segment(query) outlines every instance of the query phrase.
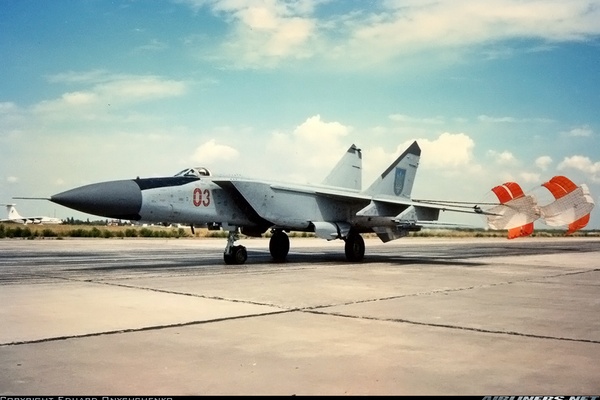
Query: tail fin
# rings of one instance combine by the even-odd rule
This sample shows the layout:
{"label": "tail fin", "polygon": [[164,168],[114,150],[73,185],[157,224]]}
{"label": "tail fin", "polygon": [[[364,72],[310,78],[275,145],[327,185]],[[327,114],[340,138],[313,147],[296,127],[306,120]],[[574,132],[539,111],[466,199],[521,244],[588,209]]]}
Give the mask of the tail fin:
{"label": "tail fin", "polygon": [[359,149],[353,144],[339,161],[323,182],[323,185],[339,187],[360,191],[362,188],[362,157],[361,150]]}
{"label": "tail fin", "polygon": [[421,150],[416,140],[377,178],[365,192],[366,194],[375,196],[399,197],[410,199],[416,173],[420,158]]}
{"label": "tail fin", "polygon": [[23,218],[17,211],[15,207],[15,204],[5,204],[6,207],[8,215],[8,219],[12,219],[10,220],[17,219],[21,219]]}

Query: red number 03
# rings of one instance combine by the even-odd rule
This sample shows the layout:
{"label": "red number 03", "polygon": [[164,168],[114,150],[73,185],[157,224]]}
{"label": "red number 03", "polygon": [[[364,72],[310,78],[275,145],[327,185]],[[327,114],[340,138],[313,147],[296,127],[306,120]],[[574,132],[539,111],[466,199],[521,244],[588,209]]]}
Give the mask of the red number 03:
{"label": "red number 03", "polygon": [[193,204],[197,207],[201,206],[208,207],[210,204],[211,200],[210,196],[210,192],[207,188],[203,190],[199,188],[195,188],[193,194]]}

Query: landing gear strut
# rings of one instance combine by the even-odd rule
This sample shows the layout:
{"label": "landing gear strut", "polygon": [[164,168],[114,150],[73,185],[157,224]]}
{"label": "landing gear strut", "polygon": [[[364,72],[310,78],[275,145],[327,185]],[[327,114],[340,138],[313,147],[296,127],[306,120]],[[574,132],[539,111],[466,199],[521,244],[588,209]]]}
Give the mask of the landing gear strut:
{"label": "landing gear strut", "polygon": [[364,241],[361,235],[352,231],[345,239],[345,252],[347,260],[353,262],[358,262],[363,260],[365,251],[365,246]]}
{"label": "landing gear strut", "polygon": [[240,245],[234,245],[234,242],[239,239],[238,230],[236,229],[229,232],[227,243],[224,253],[224,260],[226,264],[244,264],[247,259],[247,251],[245,247]]}
{"label": "landing gear strut", "polygon": [[269,243],[269,249],[273,259],[278,262],[284,261],[289,251],[290,245],[289,237],[287,235],[283,230],[279,229],[274,229]]}

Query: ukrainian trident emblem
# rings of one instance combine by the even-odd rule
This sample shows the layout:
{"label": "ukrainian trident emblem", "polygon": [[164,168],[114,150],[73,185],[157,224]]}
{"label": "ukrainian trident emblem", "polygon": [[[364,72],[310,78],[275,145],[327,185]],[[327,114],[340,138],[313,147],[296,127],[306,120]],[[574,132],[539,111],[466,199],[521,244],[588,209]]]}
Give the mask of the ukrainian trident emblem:
{"label": "ukrainian trident emblem", "polygon": [[395,175],[394,188],[394,192],[398,197],[402,192],[406,175],[406,170],[402,168],[396,168]]}

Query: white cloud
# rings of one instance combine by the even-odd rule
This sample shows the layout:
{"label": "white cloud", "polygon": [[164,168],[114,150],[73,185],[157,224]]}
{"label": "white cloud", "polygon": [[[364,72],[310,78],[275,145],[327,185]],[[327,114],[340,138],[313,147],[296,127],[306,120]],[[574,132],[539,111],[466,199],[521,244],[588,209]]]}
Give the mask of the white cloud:
{"label": "white cloud", "polygon": [[120,102],[124,101],[131,102],[137,102],[179,96],[185,93],[186,89],[186,85],[183,81],[167,80],[152,76],[139,76],[134,78],[113,81],[96,87],[95,90],[105,99],[115,102]]}
{"label": "white cloud", "polygon": [[15,103],[11,102],[0,102],[0,114],[13,113],[14,113],[18,111],[18,107]]}
{"label": "white cloud", "polygon": [[535,183],[540,181],[540,174],[537,173],[523,172],[519,174],[519,175],[522,181],[529,183]]}
{"label": "white cloud", "polygon": [[69,71],[48,76],[47,79],[50,83],[58,83],[79,84],[86,83],[88,84],[114,80],[115,79],[114,75],[109,74],[106,70],[96,69],[97,70],[81,71]]}
{"label": "white cloud", "polygon": [[573,169],[581,171],[590,176],[591,179],[595,182],[600,182],[600,162],[595,162],[591,161],[588,157],[576,155],[575,156],[567,157],[557,166],[558,170]]}
{"label": "white cloud", "polygon": [[26,110],[22,109],[16,104],[12,102],[0,102],[0,143],[19,135],[23,128],[28,122]]}
{"label": "white cloud", "polygon": [[201,163],[197,166],[204,166],[219,161],[231,161],[237,159],[239,156],[239,151],[232,147],[227,145],[217,143],[215,139],[212,139],[196,148],[190,160],[196,164]]}
{"label": "white cloud", "polygon": [[339,139],[349,134],[350,128],[338,122],[326,122],[322,121],[320,115],[316,115],[309,118],[294,130],[293,135],[301,142],[305,142],[310,145],[320,144],[324,147],[328,148],[330,145],[338,143]]}
{"label": "white cloud", "polygon": [[287,178],[300,182],[314,182],[318,178],[324,177],[329,168],[333,166],[351,144],[342,141],[353,129],[338,122],[327,122],[322,120],[320,114],[308,118],[291,132],[273,132],[267,144],[266,149],[271,160],[283,157],[281,165],[287,170],[295,171],[295,175]]}
{"label": "white cloud", "polygon": [[423,166],[427,167],[443,169],[449,167],[458,167],[470,164],[473,160],[473,156],[472,152],[475,145],[474,141],[467,135],[463,133],[451,134],[453,133],[443,133],[436,140],[420,139],[417,141],[422,149],[422,154],[421,158]]}
{"label": "white cloud", "polygon": [[[480,47],[483,53],[510,56],[515,52],[505,45],[494,46],[500,42],[517,38],[536,39],[549,42],[580,41],[600,33],[600,8],[597,0],[576,0],[567,2],[560,0],[529,1],[509,0],[495,0],[483,2],[474,2],[470,0],[443,0],[434,2],[408,1],[388,1],[365,6],[363,2],[354,3],[337,14],[332,14],[326,19],[319,16],[318,7],[324,2],[315,0],[293,1],[260,0],[252,1],[215,0],[180,0],[197,11],[203,7],[210,9],[230,24],[230,36],[220,44],[222,53],[219,58],[228,59],[239,67],[271,66],[280,60],[314,56],[336,60],[354,60],[351,64],[335,64],[340,67],[356,67],[381,63],[403,55],[434,51],[439,59],[456,60],[461,59],[442,50],[459,51],[466,48]],[[544,46],[535,43],[531,46],[538,51]],[[336,8],[329,4],[330,11]]]}
{"label": "white cloud", "polygon": [[14,176],[8,176],[6,179],[8,183],[17,183],[19,180],[19,178]]}
{"label": "white cloud", "polygon": [[452,47],[478,45],[516,37],[537,38],[554,41],[569,40],[580,40],[600,32],[600,26],[593,21],[598,19],[600,11],[595,5],[596,1],[585,0],[568,2],[558,0],[550,1],[535,1],[501,0],[481,2],[475,2],[468,0],[448,0],[425,3],[421,2],[387,2],[389,9],[374,12],[369,14],[363,13],[356,17],[352,34],[352,47],[357,48],[373,47],[381,52],[390,54],[426,48]]}
{"label": "white cloud", "polygon": [[488,156],[492,157],[496,163],[506,165],[514,164],[516,162],[516,158],[514,156],[511,152],[507,151],[500,152],[492,150],[488,150]]}
{"label": "white cloud", "polygon": [[593,132],[589,127],[590,126],[581,126],[583,127],[578,127],[571,129],[568,133],[569,136],[576,137],[587,137],[591,136]]}
{"label": "white cloud", "polygon": [[346,140],[352,128],[337,122],[324,121],[319,114],[308,118],[293,129],[275,131],[266,137],[258,134],[251,128],[239,128],[225,127],[213,128],[210,132],[201,134],[206,137],[219,137],[208,141],[196,149],[191,156],[186,158],[186,167],[191,161],[196,166],[206,166],[216,175],[221,173],[247,176],[270,180],[304,183],[320,183],[352,143]]}
{"label": "white cloud", "polygon": [[551,164],[553,160],[552,159],[550,156],[540,156],[542,157],[538,157],[535,161],[535,165],[537,166],[544,171],[548,169],[548,168]]}
{"label": "white cloud", "polygon": [[133,51],[140,52],[147,51],[151,52],[155,52],[164,50],[168,48],[168,45],[164,42],[158,39],[152,39],[151,41],[146,44],[138,47]]}
{"label": "white cloud", "polygon": [[73,107],[90,105],[94,104],[98,102],[99,97],[96,93],[90,92],[69,92],[71,93],[66,93],[62,95],[61,102],[68,106],[75,106]]}
{"label": "white cloud", "polygon": [[220,60],[235,68],[276,66],[281,59],[293,59],[304,58],[313,53],[310,42],[316,28],[315,21],[310,15],[313,11],[313,1],[309,0],[301,1],[232,1],[228,0],[202,1],[193,0],[184,2],[197,9],[206,5],[231,24],[231,29],[225,40],[219,44],[221,54],[207,54],[205,45],[200,52],[206,57]]}
{"label": "white cloud", "polygon": [[517,118],[508,116],[500,117],[494,117],[486,115],[480,115],[476,118],[481,122],[488,123],[551,123],[555,121],[548,118],[543,117],[525,118]]}
{"label": "white cloud", "polygon": [[[111,118],[117,110],[115,106],[134,105],[140,103],[172,97],[182,96],[187,90],[187,82],[172,80],[150,75],[128,76],[118,75],[110,76],[98,71],[80,74],[70,73],[54,76],[53,80],[79,84],[94,85],[90,88],[64,93],[60,98],[43,101],[33,107],[33,112],[49,120],[97,120],[103,118]],[[100,81],[95,83],[94,79]]]}

